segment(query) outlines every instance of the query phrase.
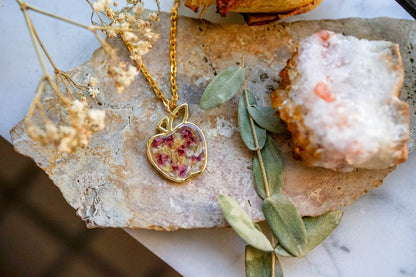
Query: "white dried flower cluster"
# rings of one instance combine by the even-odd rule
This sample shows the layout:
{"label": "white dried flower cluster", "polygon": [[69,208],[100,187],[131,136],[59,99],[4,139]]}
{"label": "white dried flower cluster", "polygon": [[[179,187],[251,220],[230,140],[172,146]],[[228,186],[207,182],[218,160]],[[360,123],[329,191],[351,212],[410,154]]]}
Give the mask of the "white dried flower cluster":
{"label": "white dried flower cluster", "polygon": [[100,89],[96,86],[98,85],[98,81],[97,79],[93,77],[89,77],[87,87],[87,91],[90,96],[95,99],[100,92]]}
{"label": "white dried flower cluster", "polygon": [[29,125],[27,129],[28,135],[35,141],[39,142],[44,145],[54,144],[59,152],[70,153],[74,151],[77,146],[84,146],[88,145],[88,141],[93,133],[103,129],[105,126],[105,115],[104,111],[93,109],[89,109],[85,100],[80,101],[75,99],[68,108],[70,126],[55,126],[51,121],[47,121],[44,130],[34,125]]}
{"label": "white dried flower cluster", "polygon": [[117,37],[117,32],[113,29],[109,28],[111,29],[108,29],[103,31],[107,38],[113,38]]}
{"label": "white dried flower cluster", "polygon": [[121,63],[120,62],[118,66],[111,67],[108,72],[110,76],[114,79],[116,88],[118,93],[120,93],[124,91],[125,87],[127,87],[132,83],[139,72],[135,66],[124,64],[126,63]]}
{"label": "white dried flower cluster", "polygon": [[144,8],[143,3],[139,2],[140,3],[137,3],[133,9],[136,16],[141,17],[144,11]]}
{"label": "white dried flower cluster", "polygon": [[98,0],[93,3],[93,7],[94,11],[99,12],[103,12],[107,10],[110,6],[112,2],[112,0]]}
{"label": "white dried flower cluster", "polygon": [[[111,24],[107,26],[108,28],[105,32],[107,38],[113,38],[120,34],[124,41],[131,45],[131,57],[137,64],[141,64],[143,55],[147,54],[152,48],[152,43],[156,42],[160,38],[160,34],[155,33],[151,26],[151,22],[157,22],[161,19],[158,14],[154,12],[146,13],[142,2],[138,1],[127,9],[123,9],[119,11],[114,11],[111,9],[106,9],[107,17],[111,20]],[[118,91],[122,91],[121,87],[117,86]],[[121,86],[123,83],[116,80]],[[121,70],[115,69],[112,71],[119,71]],[[117,74],[113,74],[112,76],[117,76]]]}
{"label": "white dried flower cluster", "polygon": [[152,49],[152,44],[148,41],[140,41],[136,43],[135,43],[133,48],[132,49],[130,57],[133,60],[139,64],[141,64],[142,60],[142,56],[147,53]]}
{"label": "white dried flower cluster", "polygon": [[158,14],[154,12],[151,12],[148,17],[148,19],[155,22],[159,22],[160,20],[160,18]]}

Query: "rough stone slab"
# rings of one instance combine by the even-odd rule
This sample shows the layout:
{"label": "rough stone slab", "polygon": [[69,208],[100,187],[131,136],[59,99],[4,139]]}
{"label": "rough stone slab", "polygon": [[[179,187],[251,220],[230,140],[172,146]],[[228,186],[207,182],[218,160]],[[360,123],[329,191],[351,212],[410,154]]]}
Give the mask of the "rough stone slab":
{"label": "rough stone slab", "polygon": [[[247,70],[248,88],[255,93],[260,104],[270,105],[269,93],[278,87],[279,71],[283,68],[293,48],[298,40],[319,30],[325,29],[374,40],[382,39],[400,43],[406,78],[401,97],[410,104],[412,141],[415,137],[415,66],[416,24],[412,21],[383,18],[375,19],[353,19],[288,23],[277,23],[265,26],[251,27],[240,25],[217,25],[197,20],[180,18],[178,32],[178,88],[180,100],[190,104],[190,119],[204,130],[208,141],[209,157],[207,170],[203,175],[180,185],[167,181],[159,176],[148,162],[145,151],[148,138],[155,134],[155,125],[166,113],[141,74],[123,94],[116,94],[113,80],[108,78],[106,68],[108,60],[102,49],[98,49],[89,61],[69,72],[75,80],[85,84],[89,73],[100,80],[101,93],[92,107],[106,110],[106,128],[92,137],[89,147],[81,148],[69,155],[58,153],[50,147],[42,147],[32,142],[25,132],[23,120],[11,132],[13,143],[17,151],[34,159],[39,166],[44,169],[59,188],[68,202],[86,222],[89,227],[122,227],[173,230],[181,228],[202,228],[226,226],[216,196],[224,193],[235,198],[255,221],[263,220],[261,201],[253,188],[252,165],[253,154],[243,144],[238,131],[237,120],[237,110],[238,96],[218,108],[208,111],[201,110],[198,104],[204,89],[217,72],[226,67],[240,63],[243,59]],[[302,215],[317,215],[342,205],[347,205],[370,190],[381,185],[384,178],[390,170],[369,171],[361,169],[351,173],[338,173],[319,168],[307,168],[292,158],[289,137],[275,137],[283,153],[286,172],[286,181],[284,189]],[[168,17],[162,16],[160,30],[162,37],[146,57],[145,62],[152,75],[164,92],[169,92]],[[51,117],[57,120],[57,114],[60,109],[55,96],[48,90],[43,97],[44,103]],[[128,54],[121,41],[112,41],[122,59],[128,61]],[[409,150],[415,150],[414,143],[409,141]]]}

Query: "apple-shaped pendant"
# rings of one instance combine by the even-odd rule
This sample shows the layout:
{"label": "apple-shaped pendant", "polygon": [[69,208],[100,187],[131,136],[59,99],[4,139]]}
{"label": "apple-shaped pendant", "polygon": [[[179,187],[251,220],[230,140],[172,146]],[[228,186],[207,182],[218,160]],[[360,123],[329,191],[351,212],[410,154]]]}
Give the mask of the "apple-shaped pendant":
{"label": "apple-shaped pendant", "polygon": [[[147,155],[151,163],[156,169],[161,174],[168,179],[175,182],[184,182],[190,178],[199,175],[205,170],[207,163],[207,145],[205,137],[201,129],[195,124],[187,121],[188,117],[188,105],[185,103],[175,108],[171,116],[166,116],[159,121],[157,128],[160,132],[149,139],[147,143]],[[182,122],[173,127],[174,120],[178,117],[183,112]]]}

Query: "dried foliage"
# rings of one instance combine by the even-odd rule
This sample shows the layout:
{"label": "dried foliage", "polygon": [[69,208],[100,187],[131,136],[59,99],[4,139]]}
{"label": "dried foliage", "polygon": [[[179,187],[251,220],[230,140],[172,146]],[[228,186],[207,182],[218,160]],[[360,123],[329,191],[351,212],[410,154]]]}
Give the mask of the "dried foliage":
{"label": "dried foliage", "polygon": [[[132,47],[131,57],[137,64],[141,64],[142,56],[150,51],[154,42],[161,37],[151,29],[151,22],[159,22],[159,13],[145,12],[142,1],[127,0],[124,6],[117,10],[118,4],[109,0],[98,0],[93,3],[87,0],[92,9],[92,26],[88,26],[44,11],[20,0],[16,0],[19,4],[25,17],[44,75],[41,79],[34,99],[25,120],[26,129],[29,136],[35,141],[44,146],[53,145],[60,152],[71,153],[79,146],[87,146],[89,140],[94,133],[105,128],[105,115],[104,111],[91,108],[101,91],[98,86],[98,80],[90,76],[85,84],[77,84],[66,72],[59,70],[54,63],[39,37],[28,13],[31,10],[89,30],[94,34],[110,58],[108,76],[114,79],[116,90],[120,93],[133,82],[139,72],[136,67],[120,61],[115,50],[101,37],[98,31],[102,30],[106,37],[110,38],[119,36]],[[59,115],[45,113],[42,103],[42,95],[47,87],[58,96],[62,107],[58,109]],[[48,73],[42,51],[55,72],[53,76]],[[41,124],[35,124],[34,115],[41,118]],[[96,17],[99,22],[93,21]]]}
{"label": "dried foliage", "polygon": [[[152,28],[152,22],[159,22],[160,18],[158,13],[145,11],[142,1],[131,1],[127,0],[127,5],[117,10],[118,5],[115,1],[112,5],[112,0],[99,0],[90,4],[93,9],[92,19],[97,18],[99,22],[92,21],[92,25],[101,27],[104,33],[108,39],[120,36],[123,40],[131,49],[131,59],[139,65],[142,63],[142,56],[148,53],[152,48],[152,44],[160,38],[160,34],[155,33]],[[110,77],[114,79],[117,92],[121,92],[132,83],[139,72],[136,67],[119,61],[117,55],[109,45],[98,37],[103,47],[108,53],[111,59],[108,71]]]}

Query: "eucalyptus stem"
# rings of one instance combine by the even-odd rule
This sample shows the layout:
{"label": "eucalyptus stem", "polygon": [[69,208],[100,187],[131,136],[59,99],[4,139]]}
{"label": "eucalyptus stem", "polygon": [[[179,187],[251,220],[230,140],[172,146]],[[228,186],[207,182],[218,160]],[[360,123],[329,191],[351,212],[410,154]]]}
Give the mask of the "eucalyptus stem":
{"label": "eucalyptus stem", "polygon": [[[265,186],[266,198],[270,197],[270,190],[268,181],[262,156],[261,153],[261,148],[259,147],[257,135],[255,129],[255,124],[253,119],[249,113],[249,117],[251,129],[253,134],[255,147],[259,162],[264,182]],[[272,268],[271,273],[271,277],[275,277],[275,261],[276,257],[274,251],[270,253],[272,254],[271,261],[272,265],[271,266]],[[244,81],[244,96],[246,101],[247,109],[250,107],[247,91],[246,84]],[[271,242],[273,247],[275,247],[276,246],[275,237],[272,233],[271,238]]]}
{"label": "eucalyptus stem", "polygon": [[[251,128],[254,139],[255,147],[257,155],[259,160],[260,166],[262,172],[262,176],[264,181],[266,193],[266,197],[270,197],[270,192],[269,185],[267,177],[263,160],[261,153],[261,149],[259,146],[258,141],[257,134],[255,130],[255,124],[253,119],[251,115],[249,114],[248,113]],[[247,91],[247,88],[246,81],[244,81],[244,96],[245,96],[247,111],[250,106],[251,106],[249,102]],[[242,57],[242,67],[244,67],[244,57]],[[274,243],[273,240],[272,238],[272,243]],[[274,236],[271,237],[274,238]]]}
{"label": "eucalyptus stem", "polygon": [[[264,164],[261,153],[261,148],[259,147],[257,135],[255,129],[254,121],[250,114],[249,118],[252,131],[254,139],[255,146],[257,155],[259,160],[260,166],[261,169],[264,182],[265,183],[266,197],[270,197],[270,192],[269,185],[266,173]],[[245,86],[244,92],[247,108],[250,107],[247,91],[246,87]]]}

